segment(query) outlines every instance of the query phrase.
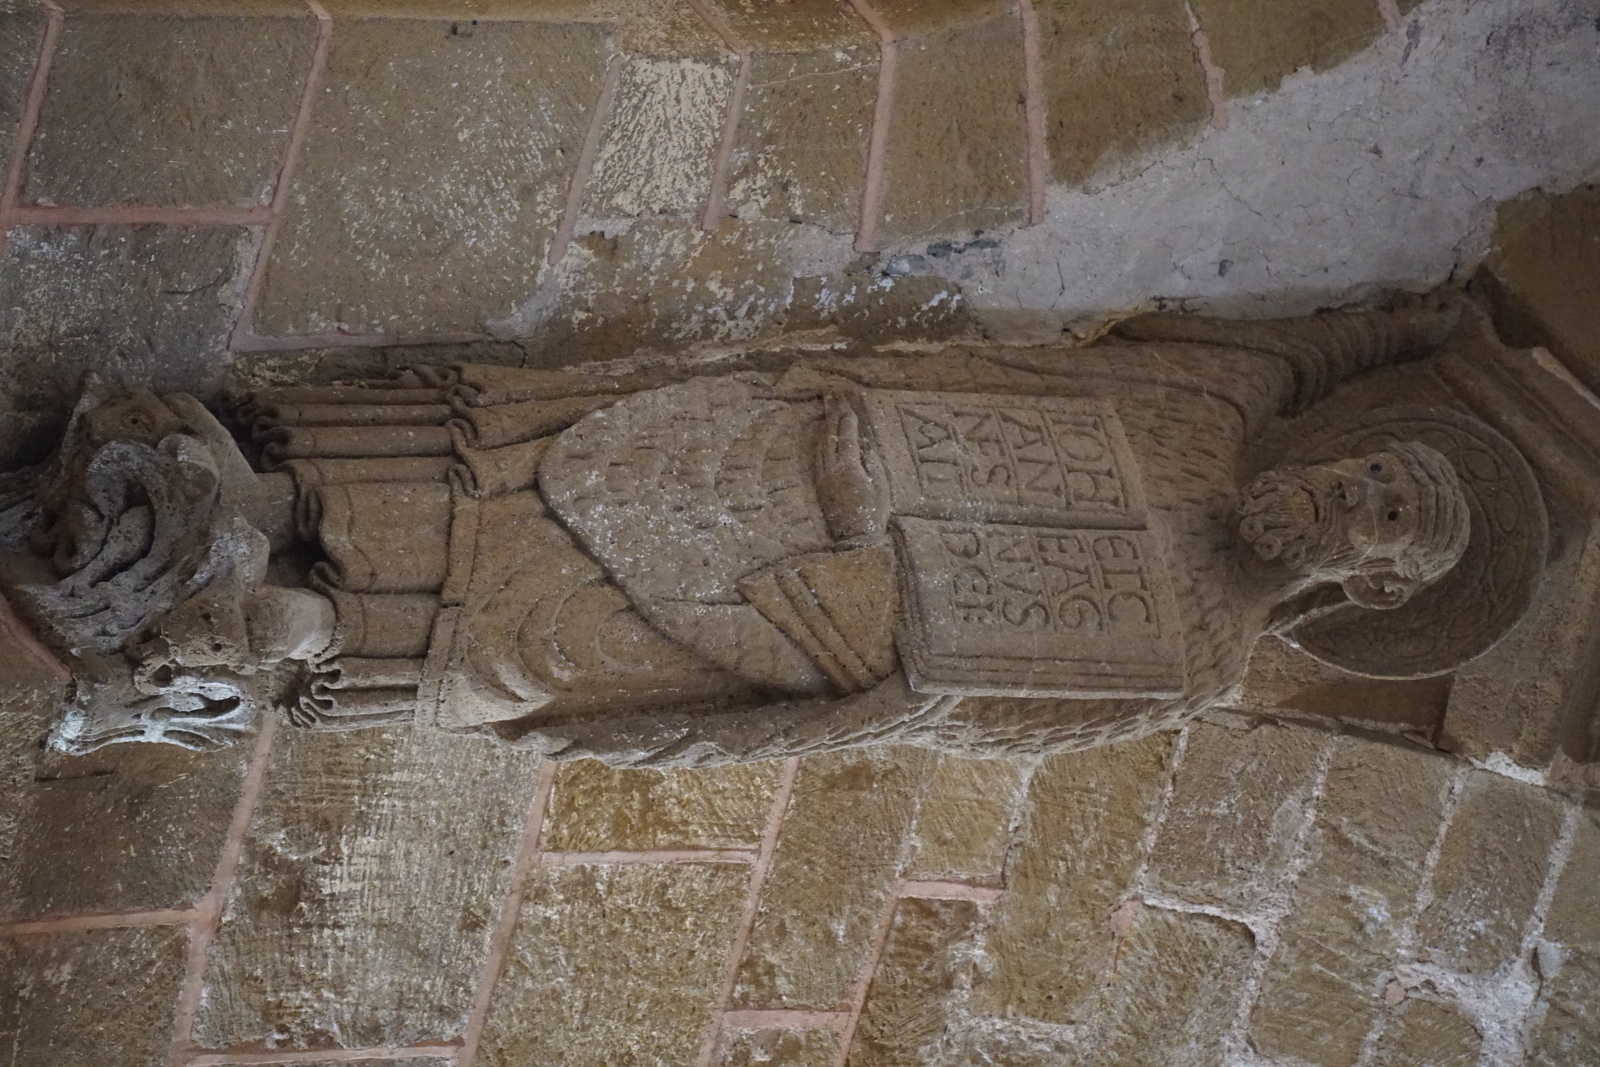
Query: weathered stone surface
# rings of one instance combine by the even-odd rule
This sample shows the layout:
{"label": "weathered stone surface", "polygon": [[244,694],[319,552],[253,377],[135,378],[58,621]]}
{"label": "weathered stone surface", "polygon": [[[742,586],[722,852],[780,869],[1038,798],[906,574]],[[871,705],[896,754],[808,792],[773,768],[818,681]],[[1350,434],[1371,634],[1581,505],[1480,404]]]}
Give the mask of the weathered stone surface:
{"label": "weathered stone surface", "polygon": [[929,754],[907,749],[869,750],[808,758],[801,767],[745,958],[740,965],[733,1006],[742,1009],[837,1009],[846,1003],[878,924],[927,772]]}
{"label": "weathered stone surface", "polygon": [[674,866],[581,866],[538,870],[525,899],[505,970],[496,988],[477,1062],[484,1067],[521,1067],[532,1064],[561,1063],[577,1067],[607,1067],[627,1063],[690,1067],[695,1061],[721,977],[744,894],[748,869],[738,865]]}
{"label": "weathered stone surface", "polygon": [[213,944],[196,1036],[203,1048],[270,1040],[277,1047],[394,1047],[459,1037],[515,853],[524,814],[537,782],[536,760],[482,742],[401,730],[331,734],[291,733],[280,735],[220,932]]}
{"label": "weathered stone surface", "polygon": [[1534,193],[1501,206],[1495,232],[1495,246],[1485,264],[1500,288],[1495,303],[1495,326],[1508,343],[1521,346],[1541,345],[1550,349],[1592,390],[1600,389],[1600,311],[1586,295],[1592,293],[1593,279],[1600,278],[1600,186],[1586,185],[1558,197]]}
{"label": "weathered stone surface", "polygon": [[1544,925],[1544,937],[1569,948],[1588,950],[1600,954],[1600,813],[1586,808],[1579,817],[1571,850],[1558,882]]}
{"label": "weathered stone surface", "polygon": [[166,746],[123,744],[77,758],[39,750],[38,743],[55,718],[51,707],[49,717],[19,739],[28,745],[22,774],[0,786],[1,805],[17,829],[0,870],[0,918],[15,919],[79,913],[113,913],[191,906],[209,889],[238,794],[250,744],[205,754]]}
{"label": "weathered stone surface", "polygon": [[1264,725],[1240,730],[1197,722],[1191,727],[1185,753],[1176,773],[1174,788],[1148,867],[1147,882],[1153,889],[1196,903],[1248,909],[1260,903],[1281,879],[1296,833],[1305,819],[1314,781],[1315,763],[1326,736],[1309,730]]}
{"label": "weathered stone surface", "polygon": [[0,347],[10,351],[0,370],[0,394],[19,409],[65,412],[85,371],[162,390],[181,388],[204,397],[214,392],[227,365],[226,340],[237,309],[256,236],[239,228],[190,229],[152,226],[104,226],[64,229],[25,227],[12,231],[0,269]]}
{"label": "weathered stone surface", "polygon": [[[976,332],[974,322],[960,287],[946,279],[926,274],[898,276],[854,272],[824,277],[803,277],[795,279],[793,299],[786,315],[785,328],[791,331],[824,330],[863,345],[906,343],[913,344],[947,340]],[[935,242],[930,251],[949,246],[950,242]]]}
{"label": "weathered stone surface", "polygon": [[1108,992],[1100,1046],[1090,1063],[1137,1064],[1141,1067],[1219,1067],[1224,1061],[1223,1039],[1239,1008],[1240,989],[1255,941],[1244,925],[1211,916],[1145,908],[1136,917],[1130,938],[1120,947],[1115,978]]}
{"label": "weathered stone surface", "polygon": [[938,1055],[929,1062],[937,1067],[1060,1067],[1083,1067],[1079,1046],[1060,1035],[1041,1028],[1026,1026],[1007,1027],[1006,1021],[983,1018],[976,1027],[955,1029],[948,1035]]}
{"label": "weathered stone surface", "polygon": [[730,1031],[724,1032],[714,1062],[719,1067],[833,1067],[837,1059],[839,1034],[826,1030],[805,1030],[766,1029],[762,1030]]}
{"label": "weathered stone surface", "polygon": [[837,232],[852,232],[858,222],[879,63],[878,51],[864,44],[799,55],[755,55],[728,171],[725,209],[732,216],[813,223]]}
{"label": "weathered stone surface", "polygon": [[848,1058],[849,1067],[913,1067],[925,1063],[945,1027],[946,1001],[955,988],[961,963],[958,953],[978,922],[978,906],[968,901],[902,899],[896,906],[889,937],[875,970]]}
{"label": "weathered stone surface", "polygon": [[186,935],[181,928],[160,927],[0,939],[0,1046],[15,1067],[52,1067],[83,1064],[98,1067],[162,1067],[167,1061],[174,1009],[183,975]]}
{"label": "weathered stone surface", "polygon": [[543,839],[544,850],[583,851],[752,847],[762,835],[778,778],[779,765],[771,763],[737,765],[699,771],[638,769],[617,771],[593,760],[564,764],[556,780]]}
{"label": "weathered stone surface", "polygon": [[1101,5],[1079,0],[1042,0],[1037,4],[1046,123],[1046,146],[1054,179],[1076,185],[1115,169],[1115,164],[1177,141],[1199,127],[1208,115],[1205,80],[1194,54],[1186,10],[1182,0],[1139,0],[1133,4]]}
{"label": "weathered stone surface", "polygon": [[1280,927],[1280,944],[1269,965],[1251,1018],[1253,1043],[1265,1053],[1298,1058],[1325,1067],[1347,1067],[1356,1061],[1378,1003],[1382,974],[1393,965],[1400,927],[1411,915],[1423,863],[1436,838],[1453,766],[1446,759],[1353,738],[1339,739],[1312,831],[1305,842],[1307,865],[1296,883],[1291,910]]}
{"label": "weathered stone surface", "polygon": [[447,1067],[454,1062],[447,1056],[433,1058],[411,1058],[399,1060],[388,1059],[374,1060],[356,1060],[322,1061],[306,1064],[301,1061],[296,1061],[304,1067]]}
{"label": "weathered stone surface", "polygon": [[624,67],[596,154],[593,171],[584,191],[583,214],[597,218],[628,218],[652,215],[687,216],[704,208],[714,170],[716,150],[726,116],[737,62],[729,55],[665,59],[643,56],[630,58]]}
{"label": "weathered stone surface", "polygon": [[1035,774],[1030,785],[1028,818],[1008,874],[1008,888],[998,907],[990,946],[994,972],[976,987],[977,1010],[1061,1023],[1082,1019],[1104,971],[1112,961],[1116,941],[1109,918],[1130,888],[1140,859],[1141,841],[1160,793],[1172,744],[1170,736],[1154,736],[1134,742],[1049,758]]}
{"label": "weathered stone surface", "polygon": [[709,5],[724,21],[741,44],[759,52],[776,53],[822,52],[826,50],[874,43],[868,27],[845,5],[835,0],[711,0]]}
{"label": "weathered stone surface", "polygon": [[1409,680],[1362,679],[1324,664],[1279,640],[1270,638],[1259,642],[1252,653],[1249,669],[1240,686],[1238,709],[1259,714],[1308,714],[1351,723],[1398,727],[1432,737],[1443,723],[1452,692],[1452,676]]}
{"label": "weathered stone surface", "polygon": [[1011,826],[1023,796],[1030,769],[1014,761],[969,759],[941,755],[933,771],[912,832],[914,850],[905,870],[907,878],[919,880],[955,880],[998,885],[1011,836]]}
{"label": "weathered stone surface", "polygon": [[1283,78],[1305,65],[1319,72],[1340,62],[1366,47],[1383,29],[1378,7],[1367,0],[1309,0],[1253,6],[1228,3],[1224,0],[1194,0],[1193,7],[1201,28],[1207,33],[1214,61],[1223,69],[1224,90],[1231,96],[1275,90]]}
{"label": "weathered stone surface", "polygon": [[65,696],[66,684],[51,674],[8,626],[8,605],[0,596],[0,677],[6,681],[0,688],[0,855],[6,863],[4,870],[8,876],[17,870],[19,854],[32,836],[25,799],[29,794],[47,735]]}
{"label": "weathered stone surface", "polygon": [[20,7],[14,12],[5,5],[0,5],[0,160],[9,168],[19,124],[36,64],[45,24],[44,12],[40,9],[28,9]]}
{"label": "weathered stone surface", "polygon": [[870,6],[888,26],[895,36],[901,38],[928,35],[1011,11],[1014,6],[1007,0],[872,0]]}
{"label": "weathered stone surface", "polygon": [[463,331],[505,314],[532,291],[547,244],[561,217],[581,141],[600,90],[606,40],[601,26],[484,22],[463,36],[441,21],[370,19],[337,25],[302,160],[292,181],[287,218],[273,251],[256,328],[264,333]]}
{"label": "weathered stone surface", "polygon": [[1524,929],[1546,877],[1549,854],[1560,828],[1561,812],[1556,801],[1539,788],[1477,771],[1468,779],[1459,807],[1447,833],[1433,881],[1433,899],[1418,922],[1419,957],[1474,975],[1491,972],[1517,950]]}
{"label": "weathered stone surface", "polygon": [[1562,963],[1560,970],[1541,992],[1541,1001],[1535,1008],[1527,1062],[1530,1067],[1570,1067],[1592,1058],[1596,1049],[1600,1047],[1600,952],[1583,949],[1571,953]]}
{"label": "weathered stone surface", "polygon": [[1431,1000],[1411,998],[1403,1003],[1379,1040],[1379,1062],[1386,1067],[1475,1067],[1478,1063],[1483,1038],[1474,1025],[1453,1008]]}
{"label": "weathered stone surface", "polygon": [[134,16],[86,15],[67,19],[51,69],[49,90],[31,151],[25,199],[37,203],[79,205],[142,204],[193,206],[266,204],[270,199],[310,60],[316,28],[308,10],[300,18],[154,18]]}
{"label": "weathered stone surface", "polygon": [[[898,44],[896,80],[884,167],[883,213],[878,234],[880,243],[974,233],[1019,220],[1027,197],[1024,120],[1020,103],[1024,90],[1020,28],[1018,18],[1006,14],[984,23]],[[950,92],[951,85],[963,86],[959,93]]]}

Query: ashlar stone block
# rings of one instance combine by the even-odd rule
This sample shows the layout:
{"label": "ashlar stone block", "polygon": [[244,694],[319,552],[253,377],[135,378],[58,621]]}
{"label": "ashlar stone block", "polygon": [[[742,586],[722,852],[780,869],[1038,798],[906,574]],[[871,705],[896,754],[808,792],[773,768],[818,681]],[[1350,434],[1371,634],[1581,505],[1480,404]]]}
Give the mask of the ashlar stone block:
{"label": "ashlar stone block", "polygon": [[1137,914],[1130,937],[1120,948],[1115,979],[1107,997],[1100,1045],[1089,1063],[1137,1064],[1141,1067],[1220,1067],[1224,1062],[1224,1038],[1239,1010],[1240,990],[1256,942],[1248,929],[1239,923],[1204,915],[1145,908]]}
{"label": "ashlar stone block", "polygon": [[0,162],[9,167],[21,118],[38,58],[46,21],[43,10],[38,8],[29,9],[20,5],[14,10],[0,3]]}
{"label": "ashlar stone block", "polygon": [[1555,944],[1560,964],[1554,976],[1547,975],[1540,1002],[1534,1009],[1529,1063],[1537,1067],[1554,1067],[1577,1062],[1600,1047],[1600,814],[1586,809],[1579,817],[1571,851],[1561,875],[1545,923],[1543,936]]}
{"label": "ashlar stone block", "polygon": [[725,209],[732,216],[812,223],[840,233],[853,232],[858,221],[879,66],[878,49],[865,45],[851,45],[801,54],[755,55],[729,167]]}
{"label": "ashlar stone block", "polygon": [[703,209],[710,190],[718,144],[725,121],[737,63],[731,55],[714,53],[701,57],[660,58],[640,55],[627,59],[604,128],[581,205],[584,215],[599,218],[632,218],[657,215],[685,217]]}
{"label": "ashlar stone block", "polygon": [[1186,750],[1176,773],[1174,788],[1146,875],[1149,887],[1194,903],[1245,909],[1258,905],[1281,880],[1296,834],[1308,814],[1318,755],[1327,735],[1303,729],[1262,724],[1245,730],[1196,722],[1190,729]]}
{"label": "ashlar stone block", "polygon": [[1379,1061],[1387,1067],[1477,1067],[1483,1036],[1472,1023],[1456,1010],[1444,1004],[1426,999],[1411,998],[1403,1003],[1379,1040]]}
{"label": "ashlar stone block", "polygon": [[956,988],[961,946],[971,938],[979,918],[977,905],[969,901],[902,899],[896,906],[888,941],[877,964],[847,1061],[850,1067],[914,1067],[925,1062],[944,1030],[949,998]]}
{"label": "ashlar stone block", "polygon": [[1446,835],[1434,877],[1432,901],[1418,921],[1419,956],[1468,974],[1487,974],[1515,953],[1547,875],[1549,857],[1563,819],[1558,801],[1539,788],[1483,772],[1474,772],[1465,786],[1460,805]]}
{"label": "ashlar stone block", "polygon": [[395,730],[334,734],[280,734],[220,931],[210,950],[205,996],[196,1027],[197,1042],[208,1049],[263,1041],[287,1049],[396,1047],[459,1038],[519,844],[520,830],[537,782],[537,760],[478,741]]}
{"label": "ashlar stone block", "polygon": [[449,21],[362,18],[336,24],[308,138],[289,193],[288,213],[269,262],[256,329],[267,334],[339,331],[413,333],[466,331],[506,314],[533,291],[546,246],[560,221],[581,142],[600,92],[606,49],[604,26],[483,21],[469,34],[452,33]]}
{"label": "ashlar stone block", "polygon": [[1109,5],[1078,0],[1040,0],[1035,4],[1039,21],[1041,69],[1046,113],[1046,145],[1054,178],[1076,186],[1115,169],[1115,164],[1177,141],[1201,126],[1209,112],[1204,75],[1193,51],[1186,9],[1182,0],[1145,0]]}
{"label": "ashlar stone block", "polygon": [[744,764],[704,770],[613,769],[596,761],[578,761],[561,766],[552,795],[541,847],[550,851],[753,848],[762,836],[780,772],[778,763]]}
{"label": "ashlar stone block", "polygon": [[1275,90],[1283,78],[1304,66],[1319,72],[1347,59],[1370,44],[1384,28],[1377,5],[1369,0],[1273,0],[1249,5],[1220,0],[1193,0],[1193,8],[1202,29],[1206,32],[1214,60],[1222,68],[1224,88],[1229,97]]}
{"label": "ashlar stone block", "polygon": [[927,790],[919,809],[914,830],[914,851],[905,871],[908,878],[919,880],[952,880],[983,884],[999,884],[1016,814],[1024,796],[1030,768],[1016,761],[968,759],[947,755],[940,757],[931,774]]}
{"label": "ashlar stone block", "polygon": [[927,36],[1010,12],[1015,7],[1007,0],[872,0],[871,7],[897,38]]}
{"label": "ashlar stone block", "polygon": [[0,1048],[16,1067],[51,1067],[82,1064],[97,1067],[164,1067],[171,1042],[174,1013],[183,974],[187,936],[182,928],[152,927],[0,939]]}
{"label": "ashlar stone block", "polygon": [[497,984],[477,1062],[483,1067],[516,1067],[558,1063],[570,1067],[613,1067],[620,1064],[650,1064],[654,1067],[690,1067],[694,1064],[724,969],[744,895],[748,869],[742,865],[582,866],[538,870],[525,898],[505,970]]}
{"label": "ashlar stone block", "polygon": [[864,22],[839,0],[710,0],[710,6],[726,24],[742,45],[762,53],[822,53],[829,49],[872,44],[873,37]]}
{"label": "ashlar stone block", "polygon": [[740,965],[733,1003],[734,1008],[835,1010],[846,1006],[865,956],[869,952],[900,861],[903,842],[909,830],[932,757],[913,749],[865,750],[807,758],[802,763],[744,961]]}
{"label": "ashlar stone block", "polygon": [[22,227],[11,231],[0,266],[0,348],[10,352],[0,369],[0,394],[22,409],[66,411],[77,393],[83,373],[91,369],[108,379],[136,382],[159,391],[179,388],[204,397],[216,391],[228,364],[227,343],[255,246],[256,235],[247,229],[111,225],[79,228]]}
{"label": "ashlar stone block", "polygon": [[1383,975],[1394,965],[1399,931],[1412,915],[1422,866],[1437,836],[1454,767],[1444,758],[1355,738],[1339,739],[1312,830],[1305,841],[1306,865],[1297,882],[1288,916],[1281,922],[1279,947],[1268,965],[1251,1019],[1253,1043],[1266,1054],[1300,1059],[1324,1067],[1348,1067],[1356,1062],[1378,1005]]}
{"label": "ashlar stone block", "polygon": [[99,14],[68,17],[52,65],[49,88],[31,151],[24,200],[44,204],[83,205],[253,206],[269,203],[311,59],[317,24],[308,10],[293,18],[178,18]]}
{"label": "ashlar stone block", "polygon": [[897,44],[895,84],[884,166],[884,191],[878,242],[888,243],[982,231],[1020,220],[1028,197],[1025,156],[1025,125],[1021,101],[1025,92],[1019,18],[1008,14],[984,22]]}
{"label": "ashlar stone block", "polygon": [[794,1030],[770,1028],[758,1030],[733,1030],[724,1032],[713,1062],[719,1067],[833,1067],[837,1059],[840,1036],[832,1030]]}
{"label": "ashlar stone block", "polygon": [[994,970],[974,988],[976,1010],[1055,1023],[1077,1022],[1085,1017],[1117,947],[1110,916],[1130,891],[1141,857],[1141,844],[1160,795],[1173,742],[1170,736],[1154,735],[1145,739],[1047,759],[1030,781],[1027,821],[1008,870],[1007,889],[998,906],[989,945]]}

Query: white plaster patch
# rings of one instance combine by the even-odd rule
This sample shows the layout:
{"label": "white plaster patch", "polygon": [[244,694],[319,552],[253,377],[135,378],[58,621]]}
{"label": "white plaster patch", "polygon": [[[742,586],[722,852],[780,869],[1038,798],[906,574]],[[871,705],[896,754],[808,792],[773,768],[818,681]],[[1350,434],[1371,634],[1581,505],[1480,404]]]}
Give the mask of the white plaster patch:
{"label": "white plaster patch", "polygon": [[1395,287],[1421,289],[1439,284],[1486,253],[1496,204],[1532,188],[1562,192],[1600,172],[1600,11],[1593,0],[1429,0],[1363,54],[1324,74],[1291,76],[1274,95],[1232,100],[1228,128],[1207,131],[1188,147],[1167,153],[1127,179],[1091,193],[1052,186],[1045,223],[1010,234],[997,248],[931,260],[932,268],[962,283],[974,307],[1001,319],[1008,310],[1045,309],[1062,324],[1165,297],[1209,312],[1238,315],[1295,314]]}

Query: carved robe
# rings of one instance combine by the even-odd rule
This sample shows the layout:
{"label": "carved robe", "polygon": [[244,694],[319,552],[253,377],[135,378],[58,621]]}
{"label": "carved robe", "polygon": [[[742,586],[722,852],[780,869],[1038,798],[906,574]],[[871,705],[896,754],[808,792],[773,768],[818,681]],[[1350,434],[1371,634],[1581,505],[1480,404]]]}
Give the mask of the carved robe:
{"label": "carved robe", "polygon": [[[259,391],[247,406],[266,468],[293,479],[299,532],[320,554],[308,580],[337,605],[336,648],[303,682],[294,715],[305,724],[358,725],[410,716],[449,730],[480,731],[560,757],[593,756],[619,764],[698,763],[777,756],[886,739],[974,752],[1080,748],[1172,725],[1237,683],[1264,624],[1241,599],[1232,519],[1245,446],[1280,415],[1303,409],[1354,370],[1400,358],[1436,339],[1437,320],[1355,315],[1207,334],[1213,325],[1188,319],[1181,339],[1167,339],[1168,320],[1135,320],[1122,343],[1082,350],[1018,350],[916,357],[806,360],[782,375],[716,373],[672,383],[470,365],[417,370],[375,386]],[[1165,680],[1126,681],[1126,670],[1084,699],[1040,699],[1057,660],[1094,664],[1073,645],[1073,619],[1052,618],[1063,638],[1034,633],[1038,672],[1014,657],[999,669],[956,668],[962,682],[906,684],[905,661],[927,651],[897,623],[896,596],[919,595],[918,559],[944,534],[971,532],[936,508],[931,519],[900,499],[915,480],[899,471],[896,545],[836,545],[818,500],[812,467],[825,392],[898,398],[905,411],[979,409],[1031,425],[1027,411],[1103,410],[1129,455],[1141,513],[1088,524],[1134,531],[1101,537],[1111,554],[1140,552],[1163,588],[1164,629],[1186,635]],[[1069,518],[1029,527],[1026,500],[994,496],[979,533],[1053,551]],[[1133,611],[1144,626],[1158,606],[1148,597],[1131,607],[1016,601],[1010,624],[1039,632],[1041,612]]]}

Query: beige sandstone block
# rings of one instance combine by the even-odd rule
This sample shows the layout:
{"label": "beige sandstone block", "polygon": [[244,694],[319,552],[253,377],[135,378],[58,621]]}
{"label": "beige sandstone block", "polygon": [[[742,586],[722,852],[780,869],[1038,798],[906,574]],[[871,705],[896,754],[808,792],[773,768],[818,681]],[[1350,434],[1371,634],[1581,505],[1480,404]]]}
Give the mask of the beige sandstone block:
{"label": "beige sandstone block", "polygon": [[158,391],[180,388],[204,397],[216,391],[228,362],[227,343],[257,239],[249,229],[104,225],[85,228],[22,227],[12,231],[0,267],[0,336],[8,338],[9,358],[0,365],[0,394],[24,410],[59,410],[64,397],[76,395],[83,372],[91,368],[109,379],[141,382]]}
{"label": "beige sandstone block", "polygon": [[1413,680],[1363,679],[1322,663],[1279,640],[1266,637],[1255,646],[1236,707],[1247,712],[1268,715],[1311,715],[1347,723],[1395,727],[1432,737],[1442,726],[1452,694],[1452,683],[1460,674]]}
{"label": "beige sandstone block", "polygon": [[1024,89],[1020,22],[1008,13],[982,23],[898,43],[897,70],[884,167],[883,213],[877,237],[882,244],[981,231],[1020,220],[1028,197],[1022,100]]}
{"label": "beige sandstone block", "polygon": [[460,1036],[537,779],[537,760],[483,741],[401,729],[340,734],[280,733],[221,929],[211,948],[205,997],[195,1030],[202,1047],[223,1047],[271,1039],[281,1048],[396,1047]]}
{"label": "beige sandstone block", "polygon": [[1477,1067],[1483,1037],[1473,1024],[1452,1008],[1434,1001],[1412,998],[1404,1002],[1378,1042],[1379,1054],[1378,1061],[1386,1067]]}
{"label": "beige sandstone block", "polygon": [[896,906],[889,937],[876,967],[848,1058],[848,1067],[921,1067],[945,1028],[949,997],[955,989],[961,963],[958,952],[973,934],[979,917],[977,905],[969,901],[902,899]]}
{"label": "beige sandstone block", "polygon": [[754,59],[728,171],[725,210],[731,216],[811,223],[846,234],[857,226],[879,67],[879,51],[868,45],[853,45],[798,55],[756,55]]}
{"label": "beige sandstone block", "polygon": [[837,1059],[839,1034],[826,1030],[788,1030],[771,1028],[761,1030],[727,1031],[722,1037],[714,1063],[719,1067],[833,1067]]}
{"label": "beige sandstone block", "polygon": [[0,939],[0,1046],[10,1067],[164,1067],[172,1038],[173,1015],[183,975],[187,937],[182,928],[156,927]]}
{"label": "beige sandstone block", "polygon": [[558,1063],[569,1067],[614,1067],[621,1064],[692,1067],[710,1017],[741,908],[749,871],[744,865],[585,866],[537,870],[525,898],[505,969],[497,984],[477,1062],[480,1067],[522,1067]]}
{"label": "beige sandstone block", "polygon": [[[784,324],[789,331],[829,330],[861,345],[947,341],[977,332],[960,286],[945,278],[919,274],[887,279],[875,272],[795,279],[792,301]],[[929,250],[952,251],[951,242],[935,242]]]}
{"label": "beige sandstone block", "polygon": [[542,841],[545,851],[585,851],[753,847],[761,838],[780,773],[779,763],[744,764],[701,770],[613,769],[596,761],[586,760],[564,764],[558,773]]}
{"label": "beige sandstone block", "polygon": [[686,217],[705,208],[738,61],[725,53],[711,52],[703,56],[674,58],[637,56],[627,59],[601,137],[582,203],[583,215],[598,218],[632,218],[656,215]]}
{"label": "beige sandstone block", "polygon": [[818,52],[852,46],[873,44],[874,39],[864,22],[841,0],[710,0],[709,6],[726,24],[742,45],[759,52],[778,53]]}
{"label": "beige sandstone block", "polygon": [[1305,843],[1307,864],[1296,885],[1289,914],[1281,923],[1279,948],[1268,966],[1251,1019],[1253,1042],[1265,1053],[1296,1058],[1324,1067],[1346,1067],[1355,1063],[1377,1006],[1382,975],[1395,964],[1399,931],[1411,915],[1423,864],[1435,840],[1454,766],[1446,759],[1354,738],[1339,739],[1313,828]]}
{"label": "beige sandstone block", "polygon": [[1515,953],[1546,876],[1549,855],[1562,823],[1558,803],[1540,788],[1475,771],[1467,782],[1459,808],[1446,835],[1433,882],[1433,900],[1418,921],[1419,957],[1468,974],[1488,974]]}
{"label": "beige sandstone block", "polygon": [[317,24],[308,9],[295,18],[166,18],[89,14],[67,18],[53,62],[48,93],[32,149],[24,200],[45,204],[94,205],[255,206],[269,203],[311,58]]}
{"label": "beige sandstone block", "polygon": [[1228,0],[1194,0],[1193,8],[1202,29],[1206,32],[1214,60],[1223,70],[1223,85],[1228,95],[1235,96],[1275,90],[1283,78],[1304,66],[1319,72],[1343,61],[1370,44],[1384,28],[1377,5],[1369,0],[1259,0],[1255,3],[1239,3]]}
{"label": "beige sandstone block", "polygon": [[1568,948],[1600,952],[1600,813],[1587,808],[1580,815],[1571,850],[1558,882],[1544,926],[1543,936]]}
{"label": "beige sandstone block", "polygon": [[1209,114],[1204,75],[1194,54],[1183,0],[1147,0],[1107,5],[1078,0],[1037,0],[1047,148],[1054,179],[1077,185],[1115,169],[1114,164],[1176,141],[1199,128]]}
{"label": "beige sandstone block", "polygon": [[744,961],[740,965],[733,1006],[739,1009],[794,1009],[833,1010],[845,1006],[874,939],[932,756],[919,750],[878,748],[812,757],[803,761]]}
{"label": "beige sandstone block", "polygon": [[954,1029],[948,1035],[941,1054],[928,1062],[935,1067],[1055,1067],[1091,1067],[1081,1057],[1080,1046],[1057,1034],[1026,1026],[1006,1028],[1003,1021],[982,1018],[971,1028]]}
{"label": "beige sandstone block", "polygon": [[465,331],[508,313],[532,292],[548,242],[562,217],[579,147],[598,98],[606,55],[604,26],[483,22],[466,34],[451,32],[453,23],[429,20],[363,19],[337,22],[306,145],[291,186],[285,223],[272,253],[256,328],[262,333]]}
{"label": "beige sandstone block", "polygon": [[1541,999],[1534,1009],[1528,1048],[1527,1067],[1571,1067],[1591,1061],[1600,1044],[1600,952],[1584,949],[1571,953],[1564,959],[1558,972],[1541,990]]}
{"label": "beige sandstone block", "polygon": [[37,60],[46,20],[42,8],[0,3],[0,160],[9,166],[17,132]]}
{"label": "beige sandstone block", "polygon": [[942,754],[934,768],[913,831],[914,851],[905,871],[908,878],[918,880],[953,880],[998,885],[1011,837],[1011,825],[1024,795],[1029,768],[1015,761],[970,759]]}
{"label": "beige sandstone block", "polygon": [[80,913],[117,913],[191,906],[210,888],[250,753],[251,741],[212,753],[196,753],[170,746],[119,744],[79,758],[39,750],[38,742],[55,718],[53,707],[22,740],[20,774],[10,775],[0,790],[0,803],[13,830],[5,864],[0,864],[0,918],[17,919]]}
{"label": "beige sandstone block", "polygon": [[385,1059],[322,1061],[307,1064],[297,1060],[297,1067],[451,1067],[453,1061],[447,1057],[437,1058],[411,1058],[399,1060]]}
{"label": "beige sandstone block", "polygon": [[1160,794],[1172,745],[1171,735],[1154,735],[1141,740],[1049,758],[1035,774],[1030,786],[1027,822],[1013,856],[989,944],[994,969],[975,989],[975,1010],[1061,1023],[1083,1020],[1116,948],[1110,916],[1129,892],[1140,860],[1141,843]]}
{"label": "beige sandstone block", "polygon": [[1243,730],[1200,723],[1191,726],[1186,750],[1176,772],[1174,788],[1148,867],[1147,884],[1153,889],[1196,903],[1248,909],[1260,903],[1281,880],[1296,834],[1307,815],[1318,754],[1327,735],[1304,729],[1263,724]]}
{"label": "beige sandstone block", "polygon": [[887,24],[894,35],[899,38],[929,35],[1013,11],[1015,6],[1008,0],[870,0],[869,6]]}
{"label": "beige sandstone block", "polygon": [[1119,949],[1116,972],[1105,1005],[1101,1044],[1089,1062],[1147,1067],[1221,1067],[1224,1061],[1223,1039],[1239,1009],[1240,992],[1255,943],[1250,931],[1240,924],[1211,916],[1145,908],[1137,915],[1130,938]]}

